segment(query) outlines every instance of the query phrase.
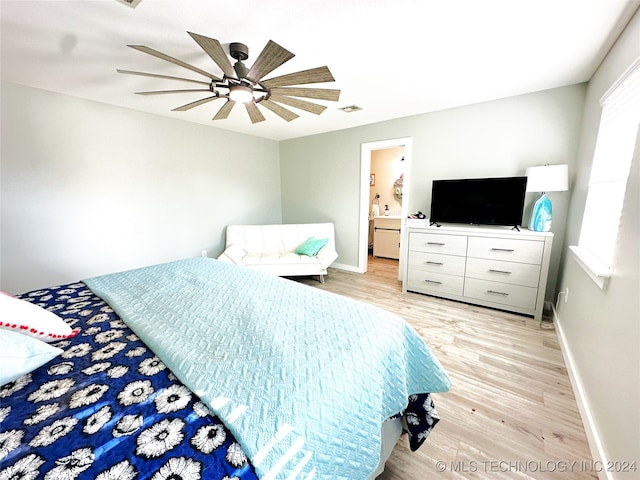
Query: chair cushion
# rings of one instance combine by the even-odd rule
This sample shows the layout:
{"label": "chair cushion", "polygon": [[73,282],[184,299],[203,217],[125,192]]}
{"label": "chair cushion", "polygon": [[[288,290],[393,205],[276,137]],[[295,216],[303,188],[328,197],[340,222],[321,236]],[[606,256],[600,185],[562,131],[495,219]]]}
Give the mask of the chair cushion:
{"label": "chair cushion", "polygon": [[271,265],[286,264],[317,264],[318,262],[317,258],[303,255],[299,255],[292,252],[281,254],[276,253],[268,254],[270,253],[260,254],[248,254],[243,258],[242,265],[248,266],[259,265],[266,265],[273,264]]}

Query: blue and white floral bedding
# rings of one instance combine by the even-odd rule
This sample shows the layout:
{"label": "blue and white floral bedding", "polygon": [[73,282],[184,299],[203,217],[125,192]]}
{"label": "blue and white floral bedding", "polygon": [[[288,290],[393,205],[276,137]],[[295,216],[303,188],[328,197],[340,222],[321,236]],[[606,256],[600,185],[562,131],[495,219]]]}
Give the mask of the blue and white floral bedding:
{"label": "blue and white floral bedding", "polygon": [[60,356],[34,371],[0,387],[0,479],[50,480],[96,479],[101,480],[162,480],[177,479],[248,480],[257,478],[241,447],[227,429],[192,392],[188,390],[118,317],[109,306],[81,282],[28,293],[21,297],[52,310],[74,327],[80,327],[80,334],[71,339],[51,343],[65,351]]}
{"label": "blue and white floral bedding", "polygon": [[[256,470],[247,457],[246,451],[226,426],[203,402],[200,397],[187,388],[117,315],[107,303],[88,289],[83,282],[23,294],[23,298],[53,311],[80,332],[75,338],[51,343],[65,350],[63,354],[31,373],[0,387],[0,480],[9,479],[124,479],[183,479],[240,480],[257,478]],[[412,394],[404,412],[412,451],[418,448],[438,421],[430,393]],[[264,425],[255,425],[256,432]],[[334,478],[318,475],[314,478]]]}

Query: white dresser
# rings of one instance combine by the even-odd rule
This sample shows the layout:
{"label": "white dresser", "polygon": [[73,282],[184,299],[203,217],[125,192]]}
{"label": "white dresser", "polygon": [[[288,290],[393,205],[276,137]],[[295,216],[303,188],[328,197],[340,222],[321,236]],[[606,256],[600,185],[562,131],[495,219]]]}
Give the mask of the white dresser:
{"label": "white dresser", "polygon": [[506,227],[409,227],[407,231],[404,261],[403,290],[421,293],[530,315],[539,320],[542,315],[553,235],[549,232],[534,232],[524,229],[519,232]]}

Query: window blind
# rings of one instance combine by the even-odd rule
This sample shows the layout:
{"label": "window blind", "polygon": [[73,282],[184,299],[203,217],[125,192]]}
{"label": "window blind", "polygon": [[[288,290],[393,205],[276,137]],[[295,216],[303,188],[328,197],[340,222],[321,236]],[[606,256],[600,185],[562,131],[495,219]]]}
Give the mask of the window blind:
{"label": "window blind", "polygon": [[601,100],[603,110],[597,138],[584,213],[577,254],[582,253],[581,259],[599,276],[608,276],[612,263],[630,167],[639,132],[640,120],[640,57],[608,91]]}

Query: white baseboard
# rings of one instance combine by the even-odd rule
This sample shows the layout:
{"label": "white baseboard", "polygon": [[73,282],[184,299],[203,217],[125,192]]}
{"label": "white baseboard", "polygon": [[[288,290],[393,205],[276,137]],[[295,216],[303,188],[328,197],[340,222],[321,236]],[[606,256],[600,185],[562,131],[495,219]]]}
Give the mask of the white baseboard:
{"label": "white baseboard", "polygon": [[337,263],[333,263],[330,268],[335,268],[341,270],[343,270],[356,273],[363,273],[365,272],[356,267],[349,265]]}
{"label": "white baseboard", "polygon": [[[568,374],[576,399],[578,408],[580,413],[590,449],[594,462],[600,462],[599,465],[607,465],[607,458],[605,453],[586,397],[585,392],[564,334],[559,317],[559,313],[556,309],[554,304],[550,304],[553,312],[553,321],[561,349],[567,368]],[[613,480],[613,475],[604,468],[597,472],[599,480]]]}

